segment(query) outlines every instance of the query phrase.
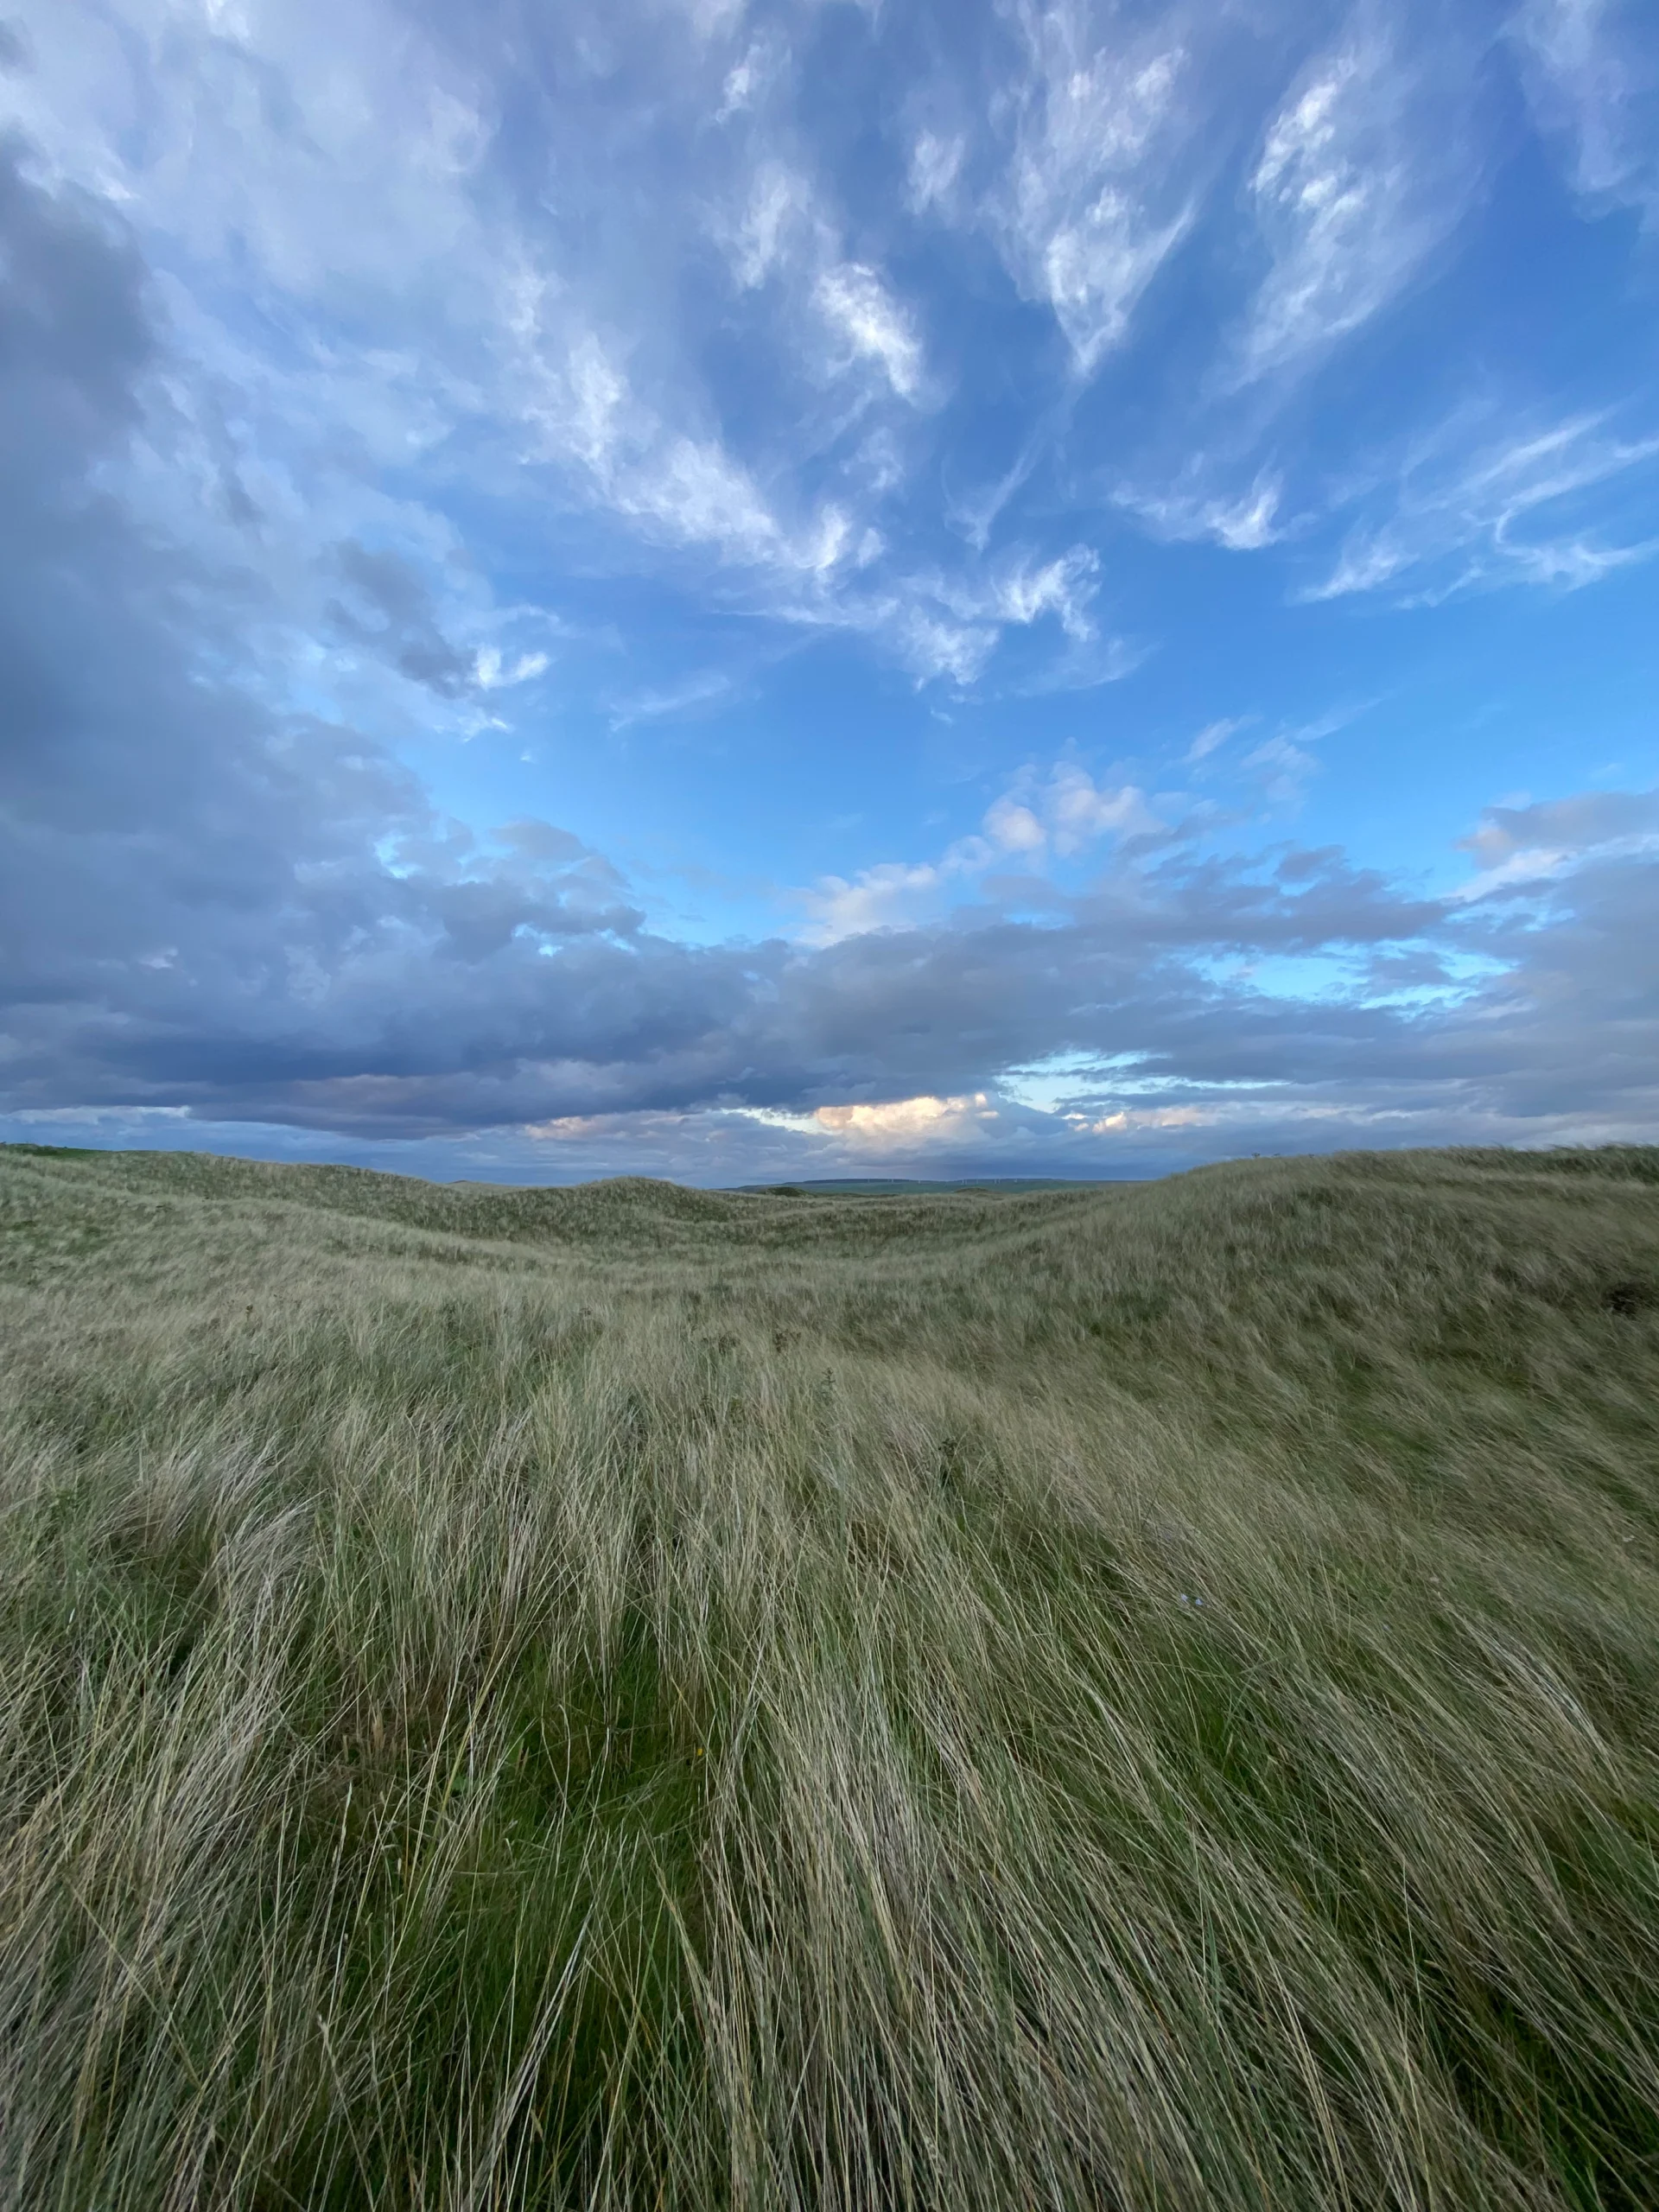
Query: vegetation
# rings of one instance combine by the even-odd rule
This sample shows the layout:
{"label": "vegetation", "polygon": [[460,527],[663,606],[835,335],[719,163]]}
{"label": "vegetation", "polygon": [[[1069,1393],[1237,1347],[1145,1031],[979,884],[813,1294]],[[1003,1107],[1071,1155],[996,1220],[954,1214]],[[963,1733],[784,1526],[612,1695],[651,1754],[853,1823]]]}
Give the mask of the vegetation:
{"label": "vegetation", "polygon": [[1148,1186],[880,1198],[704,1194],[640,1181],[521,1192],[206,1159],[10,1149],[0,1174],[0,2198],[9,2208],[613,2207],[1630,2208],[1659,2197],[1659,1153],[1424,1154],[1236,1164]]}

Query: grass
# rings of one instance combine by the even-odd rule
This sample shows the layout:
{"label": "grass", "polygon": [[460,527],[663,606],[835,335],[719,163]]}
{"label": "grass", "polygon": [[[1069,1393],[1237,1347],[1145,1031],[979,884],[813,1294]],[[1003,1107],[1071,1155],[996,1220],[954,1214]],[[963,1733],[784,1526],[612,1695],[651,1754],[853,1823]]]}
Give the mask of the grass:
{"label": "grass", "polygon": [[208,1159],[7,1148],[0,1176],[0,2198],[9,2208],[556,2207],[1649,2208],[1659,2177],[1659,1152],[1408,1154],[1236,1164],[1151,1185],[867,1198],[704,1194],[641,1182],[518,1192]]}

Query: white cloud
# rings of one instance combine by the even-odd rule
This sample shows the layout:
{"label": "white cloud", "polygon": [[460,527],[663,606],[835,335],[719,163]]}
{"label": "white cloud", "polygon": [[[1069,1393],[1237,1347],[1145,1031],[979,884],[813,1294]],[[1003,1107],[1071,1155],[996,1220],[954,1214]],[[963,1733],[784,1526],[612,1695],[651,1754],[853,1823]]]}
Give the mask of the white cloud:
{"label": "white cloud", "polygon": [[671,0],[671,4],[677,6],[684,13],[700,38],[710,41],[730,35],[740,28],[748,9],[748,0]]}
{"label": "white cloud", "polygon": [[[1272,262],[1236,342],[1236,374],[1245,381],[1296,366],[1359,327],[1396,296],[1459,218],[1474,183],[1465,154],[1466,121],[1455,107],[1456,78],[1432,85],[1420,63],[1405,61],[1369,7],[1360,10],[1343,42],[1310,65],[1268,129],[1249,185],[1260,233]],[[1439,70],[1459,60],[1455,41],[1435,55]]]}
{"label": "white cloud", "polygon": [[1036,876],[1107,838],[1122,839],[1157,834],[1164,828],[1137,785],[1101,785],[1075,760],[1061,760],[1040,781],[1027,774],[993,802],[983,815],[981,831],[955,840],[936,862],[881,862],[852,877],[826,876],[800,899],[809,915],[803,942],[822,947],[868,932],[911,926],[938,908],[944,897],[969,887],[1013,858]]}
{"label": "white cloud", "polygon": [[934,207],[945,207],[952,201],[966,155],[966,140],[959,134],[945,137],[925,130],[912,145],[909,166],[910,206],[918,214]]}
{"label": "white cloud", "polygon": [[[1244,753],[1238,765],[1244,776],[1255,778],[1268,805],[1283,809],[1299,806],[1320,765],[1311,748],[1343,729],[1370,710],[1375,701],[1362,700],[1338,707],[1310,721],[1284,725]],[[1218,726],[1229,734],[1259,719],[1254,716]]]}
{"label": "white cloud", "polygon": [[1112,680],[1135,664],[1120,640],[1100,641],[1090,608],[1097,588],[1098,559],[1090,549],[1077,544],[1046,562],[1022,550],[986,569],[951,576],[922,573],[905,581],[903,600],[894,607],[897,635],[906,658],[923,680],[944,677],[965,690],[979,681],[1005,629],[1032,627],[1052,617],[1071,645],[1067,660],[1089,652],[1092,662],[1084,678],[1089,683]]}
{"label": "white cloud", "polygon": [[1150,281],[1192,225],[1196,201],[1183,182],[1192,120],[1178,99],[1186,55],[1179,46],[1153,38],[1114,49],[1096,43],[1091,12],[1071,0],[1021,10],[1020,19],[1027,54],[1027,73],[1013,91],[1014,141],[1006,181],[993,198],[988,215],[1011,272],[1027,295],[1046,302],[1064,331],[1078,371],[1086,375],[1127,336],[1134,310]]}
{"label": "white cloud", "polygon": [[850,880],[834,874],[825,876],[802,899],[810,918],[802,938],[807,944],[823,947],[849,937],[909,924],[918,912],[932,903],[949,871],[941,865],[889,862],[864,870]]}
{"label": "white cloud", "polygon": [[425,278],[442,270],[448,302],[463,317],[479,303],[475,275],[489,270],[495,257],[467,188],[489,143],[493,125],[486,88],[424,37],[405,13],[368,0],[345,10],[252,0],[237,11],[117,0],[107,9],[25,0],[33,68],[15,77],[0,71],[0,111],[20,125],[56,168],[116,191],[131,213],[205,261],[238,255],[245,277],[315,302],[351,284],[388,303],[400,284],[422,310],[442,312],[444,300]]}
{"label": "white cloud", "polygon": [[823,226],[810,188],[798,172],[773,158],[763,161],[752,177],[746,207],[731,241],[733,266],[740,285],[747,290],[760,287],[785,265],[792,251],[810,253],[819,249]]}
{"label": "white cloud", "polygon": [[546,671],[550,657],[543,652],[525,652],[509,659],[496,647],[484,647],[476,655],[477,683],[486,691],[510,688],[533,680]]}
{"label": "white cloud", "polygon": [[751,292],[775,281],[785,289],[786,302],[778,311],[785,328],[807,306],[818,321],[819,336],[796,333],[793,351],[809,373],[826,362],[821,334],[826,324],[834,343],[827,365],[837,374],[862,361],[876,365],[895,397],[914,404],[923,394],[925,372],[925,353],[913,313],[896,297],[882,275],[866,263],[846,258],[837,245],[837,226],[802,172],[770,154],[761,160],[750,180],[742,216],[733,228],[714,227],[725,245],[740,289]]}
{"label": "white cloud", "polygon": [[[645,579],[693,619],[739,615],[855,636],[922,682],[1029,696],[1122,675],[1134,650],[1103,632],[1101,556],[1076,538],[1098,457],[1050,473],[1079,397],[1040,339],[1042,389],[1013,393],[1018,436],[945,415],[946,394],[973,398],[951,255],[906,259],[904,207],[986,230],[1025,293],[1052,313],[1084,372],[1130,335],[1143,286],[1182,236],[1246,102],[1225,111],[1216,14],[1181,1],[1149,11],[1083,0],[1011,0],[963,24],[963,54],[1011,62],[990,79],[944,66],[872,104],[870,129],[886,133],[894,208],[874,210],[836,167],[842,143],[793,64],[798,10],[748,11],[738,0],[573,0],[551,14],[529,124],[488,16],[431,34],[396,1],[10,0],[23,9],[36,66],[3,80],[0,103],[40,143],[41,165],[119,198],[151,263],[164,314],[167,432],[135,456],[119,489],[259,603],[240,632],[258,683],[381,727],[480,728],[546,665],[547,610],[492,603],[490,518],[511,513],[516,573]],[[1443,46],[1454,79],[1463,50],[1451,33],[1413,46],[1380,5],[1312,66],[1260,137],[1246,191],[1274,257],[1247,340],[1271,358],[1298,332],[1331,328],[1402,264],[1390,239],[1420,239],[1445,175],[1433,149],[1449,107],[1423,89]],[[1536,458],[1512,495],[1425,461],[1389,514],[1355,504],[1355,528],[1316,594],[1524,577],[1570,586],[1649,554],[1642,534],[1592,526]],[[1255,551],[1306,530],[1294,454],[1217,439],[1165,490],[1118,495],[1157,535]],[[472,671],[444,692],[358,628],[346,642],[328,627],[340,543],[394,549],[432,599],[432,646]],[[1522,19],[1535,67],[1598,99],[1631,147],[1632,10],[1536,0]],[[1649,447],[1605,425],[1574,435],[1578,488],[1630,478]],[[612,713],[627,685],[562,652],[560,674]],[[953,511],[944,483],[1003,467],[1002,480]],[[1262,10],[1258,58],[1306,30]],[[520,162],[538,143],[549,166],[531,191]],[[941,540],[955,521],[976,558]],[[1624,175],[1610,154],[1585,174]]]}
{"label": "white cloud", "polygon": [[1259,477],[1249,493],[1230,505],[1213,501],[1202,512],[1203,528],[1228,550],[1255,550],[1274,543],[1281,533],[1274,525],[1282,488],[1277,478]]}
{"label": "white cloud", "polygon": [[[662,219],[635,228],[621,256],[589,241],[613,166],[598,116],[573,118],[560,201],[524,215],[480,172],[495,130],[494,91],[382,0],[358,0],[320,30],[315,8],[259,0],[213,22],[118,0],[105,16],[38,3],[34,73],[0,80],[0,97],[60,168],[117,188],[158,262],[182,346],[169,366],[180,418],[231,419],[263,533],[257,557],[298,597],[289,626],[296,639],[315,626],[305,575],[321,538],[438,529],[410,502],[397,528],[362,462],[399,472],[464,440],[470,481],[522,500],[529,480],[561,511],[589,509],[635,538],[636,556],[712,553],[712,577],[738,570],[755,610],[861,632],[968,682],[991,645],[938,612],[931,639],[908,617],[906,586],[845,596],[837,583],[880,556],[874,508],[903,483],[799,481],[817,429],[803,420],[794,448],[734,439],[692,348],[662,308],[666,277],[708,234],[709,214],[675,164],[707,114],[706,86],[758,102],[781,67],[775,41],[722,54],[718,41],[740,32],[742,9],[680,10],[678,29],[653,21],[647,63],[665,82],[642,182]],[[834,223],[804,174],[760,133],[741,161],[743,215],[726,241],[740,285],[782,290],[758,313],[798,339],[783,371],[811,379],[822,368],[826,315],[849,360],[874,365],[885,388],[906,404],[921,397],[925,364],[912,317],[872,268],[837,253]],[[197,537],[214,530],[221,491],[204,429],[200,486],[181,487],[177,440],[153,472],[156,499],[198,512]],[[238,298],[286,338],[260,351],[257,322],[225,317]],[[486,689],[524,658],[493,639]],[[223,557],[239,566],[256,556],[245,535]]]}
{"label": "white cloud", "polygon": [[1144,834],[1159,827],[1140,789],[1131,785],[1109,789],[1096,786],[1085,771],[1076,763],[1062,763],[1054,768],[1043,798],[1044,810],[1057,852],[1068,856],[1106,836]]}
{"label": "white cloud", "polygon": [[1180,541],[1211,541],[1233,551],[1256,551],[1279,542],[1287,533],[1278,518],[1283,495],[1282,480],[1277,473],[1263,468],[1243,492],[1230,496],[1197,488],[1210,464],[1200,460],[1187,463],[1175,486],[1159,493],[1122,486],[1114,495],[1115,504],[1135,515],[1161,537]]}
{"label": "white cloud", "polygon": [[875,271],[861,264],[843,263],[823,273],[814,292],[819,308],[855,356],[871,359],[880,365],[895,394],[906,400],[915,401],[923,383],[924,356],[911,315],[897,302]]}
{"label": "white cloud", "polygon": [[758,105],[777,80],[784,58],[775,43],[765,39],[754,39],[741,59],[731,67],[724,80],[716,120],[723,124]]}
{"label": "white cloud", "polygon": [[1281,733],[1264,741],[1246,754],[1241,765],[1246,772],[1253,772],[1259,778],[1269,803],[1280,806],[1294,805],[1300,800],[1318,766],[1315,758],[1289,734]]}
{"label": "white cloud", "polygon": [[801,556],[788,551],[782,531],[747,471],[716,442],[671,435],[647,461],[613,479],[613,499],[621,512],[664,526],[672,537],[690,544],[713,545],[746,560],[762,559],[784,549],[790,565],[817,566],[816,556]]}
{"label": "white cloud", "polygon": [[899,653],[921,683],[944,678],[964,690],[976,683],[996,645],[998,632],[988,622],[956,620],[909,599],[888,601],[878,613],[887,624]]}
{"label": "white cloud", "polygon": [[713,550],[721,561],[772,573],[787,587],[833,569],[848,549],[851,526],[842,511],[830,505],[792,528],[772,510],[750,473],[716,436],[677,431],[636,394],[623,367],[597,334],[588,329],[575,336],[562,365],[550,364],[535,335],[527,349],[526,389],[521,404],[525,423],[535,425],[541,460],[578,467],[602,505],[666,545]]}
{"label": "white cloud", "polygon": [[678,683],[632,693],[617,702],[611,711],[612,728],[620,731],[642,722],[693,715],[731,698],[736,685],[728,672],[715,668],[693,671]]}
{"label": "white cloud", "polygon": [[601,476],[611,469],[626,435],[632,397],[627,382],[595,334],[585,331],[570,345],[565,381],[569,401],[561,421],[544,408],[537,410],[537,423],[553,431],[571,455]]}
{"label": "white cloud", "polygon": [[1047,615],[1053,614],[1068,637],[1079,645],[1094,639],[1096,629],[1088,609],[1096,592],[1099,565],[1097,556],[1087,547],[1077,546],[1046,564],[1019,561],[996,580],[992,601],[1000,620],[1027,626]]}
{"label": "white cloud", "polygon": [[[1098,785],[1079,762],[1067,759],[1055,763],[1044,781],[1025,776],[991,805],[983,819],[984,834],[995,848],[1040,860],[1051,850],[1059,858],[1071,858],[1103,838],[1138,836],[1155,833],[1163,827],[1148,805],[1144,791],[1135,785]],[[952,851],[970,854],[976,863],[984,864],[977,842],[969,840]]]}
{"label": "white cloud", "polygon": [[[1312,601],[1387,588],[1430,601],[1457,591],[1520,582],[1574,588],[1659,551],[1659,537],[1596,535],[1580,494],[1637,480],[1659,462],[1659,435],[1619,435],[1605,413],[1584,414],[1522,429],[1493,431],[1490,410],[1465,410],[1409,449],[1388,473],[1389,508],[1382,520],[1358,524],[1351,531],[1329,575],[1302,594]],[[1605,499],[1600,504],[1600,531],[1609,525]]]}
{"label": "white cloud", "polygon": [[1221,718],[1211,721],[1198,732],[1192,741],[1184,757],[1187,765],[1196,765],[1210,756],[1240,730],[1248,726],[1254,716]]}
{"label": "white cloud", "polygon": [[988,809],[983,821],[986,832],[996,846],[1007,852],[1040,855],[1047,845],[1047,830],[1031,807],[1005,794]]}
{"label": "white cloud", "polygon": [[[1118,1135],[1133,1132],[1192,1128],[1213,1125],[1220,1117],[1217,1109],[1185,1106],[1136,1109],[1123,1109],[1086,1122],[1087,1134],[1096,1135]],[[1084,1116],[1070,1117],[1083,1122]]]}

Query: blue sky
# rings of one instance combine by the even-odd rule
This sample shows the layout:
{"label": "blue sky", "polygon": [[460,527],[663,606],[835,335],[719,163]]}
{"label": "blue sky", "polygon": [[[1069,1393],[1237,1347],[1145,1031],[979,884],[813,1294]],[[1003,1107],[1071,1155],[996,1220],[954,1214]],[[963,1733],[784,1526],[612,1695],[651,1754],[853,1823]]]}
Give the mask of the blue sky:
{"label": "blue sky", "polygon": [[1642,0],[1204,0],[1204,5],[946,0],[0,0],[0,1134],[67,1142],[186,1144],[517,1180],[641,1171],[711,1182],[854,1173],[1149,1174],[1237,1153],[1410,1143],[1653,1141],[1659,1122],[1659,15]]}

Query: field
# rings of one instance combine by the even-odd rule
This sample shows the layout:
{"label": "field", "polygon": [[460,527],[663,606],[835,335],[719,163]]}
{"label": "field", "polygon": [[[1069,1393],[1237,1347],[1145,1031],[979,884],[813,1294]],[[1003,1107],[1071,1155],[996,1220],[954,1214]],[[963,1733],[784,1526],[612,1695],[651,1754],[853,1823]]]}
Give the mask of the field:
{"label": "field", "polygon": [[1177,2208],[1652,2208],[1659,2184],[1659,1151],[1367,1155],[1238,1163],[1153,1185],[1022,1193],[715,1195],[628,1180],[565,1192],[431,1186],[350,1171],[9,1148],[0,1160],[0,2199],[12,2212],[308,2207]]}

